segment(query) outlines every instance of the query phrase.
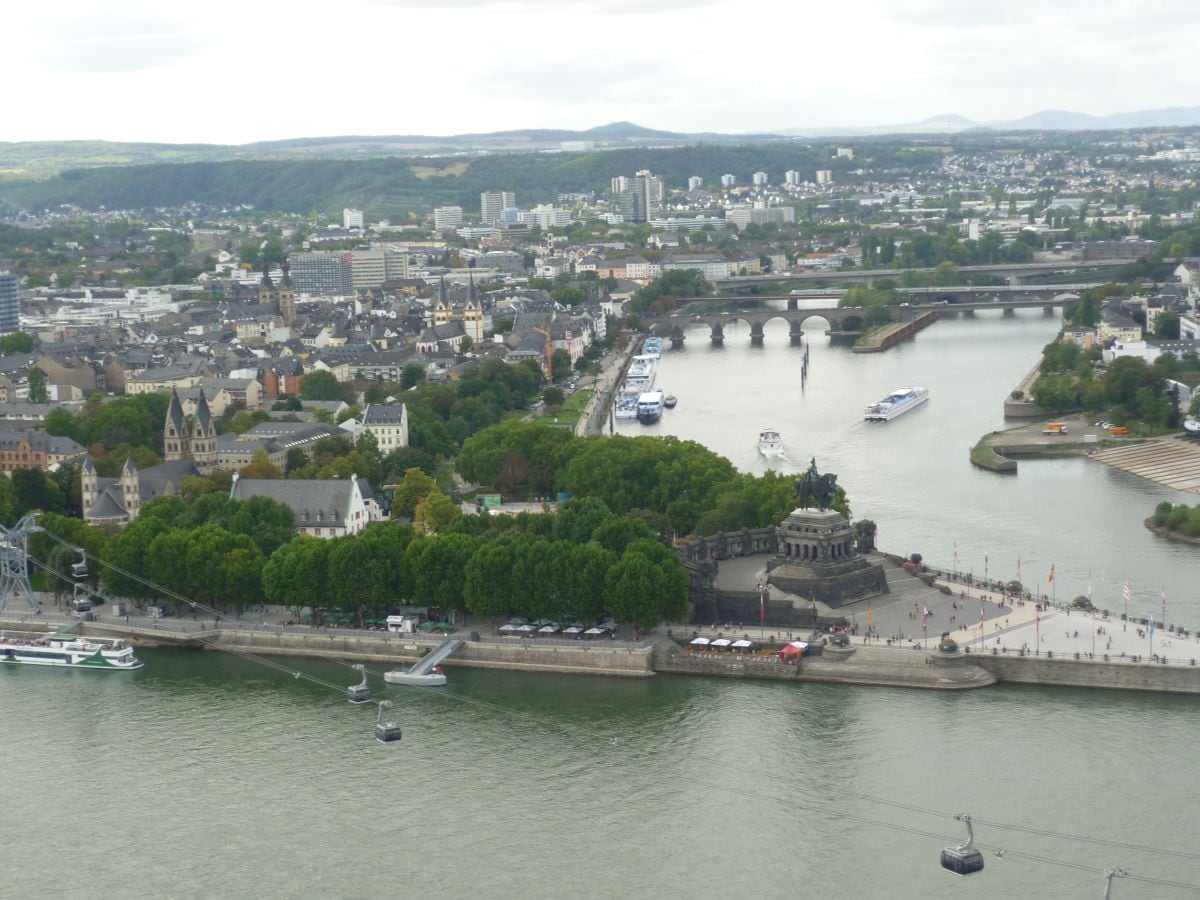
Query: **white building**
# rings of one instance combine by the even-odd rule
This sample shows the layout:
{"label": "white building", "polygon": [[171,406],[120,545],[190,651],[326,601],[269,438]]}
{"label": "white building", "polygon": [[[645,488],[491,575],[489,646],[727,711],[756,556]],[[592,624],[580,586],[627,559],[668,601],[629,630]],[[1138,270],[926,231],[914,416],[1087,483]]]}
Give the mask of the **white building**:
{"label": "white building", "polygon": [[343,228],[347,230],[355,229],[362,230],[364,227],[364,215],[362,210],[347,208],[343,208]]}
{"label": "white building", "polygon": [[691,176],[688,178],[687,187],[688,191],[693,191],[703,189],[703,178],[700,176]]}
{"label": "white building", "polygon": [[356,437],[365,432],[373,435],[382,454],[386,454],[396,449],[407,447],[409,442],[409,429],[406,406],[401,402],[369,403],[360,416],[346,421],[340,426]]}
{"label": "white building", "polygon": [[768,186],[769,180],[767,173],[762,171],[752,173],[752,184],[757,187]]}
{"label": "white building", "polygon": [[235,472],[230,492],[231,499],[243,500],[256,496],[263,496],[281,502],[294,510],[297,532],[325,539],[330,539],[360,532],[372,521],[382,518],[378,506],[372,498],[369,486],[359,482],[356,474],[348,479],[258,479],[240,478]]}
{"label": "white building", "polygon": [[720,181],[722,188],[731,188],[736,186],[736,176],[732,174],[726,173],[721,176]]}
{"label": "white building", "polygon": [[463,211],[461,207],[455,206],[443,207],[434,209],[434,226],[436,231],[440,232],[452,229],[463,224]]}

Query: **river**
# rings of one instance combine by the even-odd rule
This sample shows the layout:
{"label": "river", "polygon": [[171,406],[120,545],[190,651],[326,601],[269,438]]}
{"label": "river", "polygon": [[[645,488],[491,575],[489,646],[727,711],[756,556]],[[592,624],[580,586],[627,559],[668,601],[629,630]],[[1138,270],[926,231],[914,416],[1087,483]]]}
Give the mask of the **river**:
{"label": "river", "polygon": [[[1129,614],[1161,617],[1163,594],[1168,600],[1168,620],[1190,628],[1200,625],[1200,556],[1195,547],[1155,536],[1141,524],[1160,501],[1197,504],[1199,499],[1084,458],[1020,461],[1017,475],[998,475],[970,465],[969,450],[983,434],[1006,427],[1003,400],[1040,358],[1041,349],[1057,336],[1058,320],[1027,309],[1012,316],[990,311],[944,319],[886,353],[859,354],[831,345],[823,333],[824,320],[807,320],[806,339],[809,355],[808,379],[801,386],[802,349],[789,346],[788,327],[781,319],[768,323],[763,347],[751,348],[748,325],[727,329],[724,348],[711,348],[704,326],[689,328],[684,349],[665,352],[658,369],[658,384],[680,400],[655,426],[619,420],[619,434],[672,434],[704,444],[746,471],[762,472],[768,464],[757,452],[757,433],[768,425],[782,432],[788,457],[771,465],[784,471],[802,471],[814,457],[820,469],[837,473],[856,517],[877,522],[879,547],[894,553],[920,552],[932,564],[952,569],[956,545],[961,570],[1006,580],[1016,578],[1019,560],[1024,584],[1061,600],[1090,592],[1097,606],[1124,612],[1123,586],[1130,583]],[[894,389],[914,385],[930,387],[931,400],[890,423],[864,423],[863,408]]]}
{"label": "river", "polygon": [[[1106,868],[1122,867],[1132,874],[1114,885],[1113,897],[1186,898],[1200,893],[1200,855],[1193,846],[1199,796],[1189,763],[1200,740],[1200,697],[1002,686],[959,694],[662,676],[633,680],[453,669],[447,689],[390,688],[373,676],[376,698],[389,697],[404,740],[386,746],[372,739],[375,706],[352,707],[339,692],[250,659],[218,653],[145,649],[146,668],[133,674],[0,667],[0,758],[5,768],[5,894],[17,897],[460,897],[538,898],[715,897],[1100,897]],[[956,540],[963,566],[1008,578],[1019,556],[1031,582],[1056,564],[1059,596],[1082,590],[1090,568],[1099,600],[1128,578],[1139,610],[1153,611],[1163,581],[1179,620],[1194,625],[1195,549],[1154,539],[1139,521],[1168,491],[1084,460],[1022,462],[1018,476],[1002,477],[970,468],[966,451],[981,432],[1003,426],[999,404],[1056,330],[1041,315],[1022,313],[1011,319],[946,320],[886,355],[852,355],[813,333],[809,381],[799,388],[799,355],[773,327],[761,351],[731,329],[724,351],[697,340],[662,359],[660,379],[681,401],[659,426],[621,428],[632,433],[672,433],[702,441],[749,471],[760,467],[754,440],[764,424],[781,429],[796,469],[813,457],[846,485],[856,514],[877,519],[883,546],[949,562]],[[931,387],[931,402],[891,424],[866,427],[860,409],[892,388],[915,382]],[[988,867],[964,880],[939,869],[939,850],[966,837],[954,813],[971,813]],[[282,661],[333,686],[355,683],[358,674],[332,660]]]}

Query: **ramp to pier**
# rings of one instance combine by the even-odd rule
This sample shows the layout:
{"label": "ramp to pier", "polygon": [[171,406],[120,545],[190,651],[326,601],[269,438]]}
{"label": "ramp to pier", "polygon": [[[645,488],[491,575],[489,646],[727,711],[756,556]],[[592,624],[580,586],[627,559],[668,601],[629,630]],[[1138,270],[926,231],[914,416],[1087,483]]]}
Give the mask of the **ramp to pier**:
{"label": "ramp to pier", "polygon": [[410,668],[407,674],[414,675],[422,675],[427,674],[436,666],[463,645],[463,641],[459,639],[449,639],[439,645]]}

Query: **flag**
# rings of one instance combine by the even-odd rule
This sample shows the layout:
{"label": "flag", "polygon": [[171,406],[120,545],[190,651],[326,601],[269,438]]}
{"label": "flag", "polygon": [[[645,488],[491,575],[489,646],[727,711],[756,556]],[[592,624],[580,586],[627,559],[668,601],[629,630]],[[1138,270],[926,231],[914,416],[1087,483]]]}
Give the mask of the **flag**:
{"label": "flag", "polygon": [[959,562],[959,556],[956,542],[954,544],[953,555],[954,565],[956,569]]}
{"label": "flag", "polygon": [[873,626],[873,612],[871,604],[868,601],[867,610],[867,623],[869,629]]}
{"label": "flag", "polygon": [[1151,616],[1149,622],[1149,639],[1152,644],[1154,634],[1155,626],[1155,621],[1153,616]]}
{"label": "flag", "polygon": [[1123,588],[1123,596],[1126,603],[1130,600],[1131,594],[1129,583],[1125,581]]}
{"label": "flag", "polygon": [[1055,567],[1053,562],[1047,579],[1047,583],[1053,582],[1055,574]]}
{"label": "flag", "polygon": [[926,628],[928,618],[929,618],[930,613],[927,608],[923,613],[922,620],[922,629]]}
{"label": "flag", "polygon": [[1090,602],[1092,595],[1092,576],[1089,568],[1088,583],[1088,589],[1087,596]]}
{"label": "flag", "polygon": [[1162,590],[1161,595],[1163,614],[1163,622],[1165,622],[1167,615],[1167,600],[1165,592],[1165,585]]}
{"label": "flag", "polygon": [[980,624],[981,632],[984,628],[984,607],[981,601],[980,618]]}
{"label": "flag", "polygon": [[765,616],[766,612],[765,605],[765,590],[760,592],[760,623],[765,623]]}
{"label": "flag", "polygon": [[1022,557],[1018,556],[1017,564],[1016,568],[1017,570],[1017,581],[1020,582],[1022,577],[1021,572],[1021,558]]}

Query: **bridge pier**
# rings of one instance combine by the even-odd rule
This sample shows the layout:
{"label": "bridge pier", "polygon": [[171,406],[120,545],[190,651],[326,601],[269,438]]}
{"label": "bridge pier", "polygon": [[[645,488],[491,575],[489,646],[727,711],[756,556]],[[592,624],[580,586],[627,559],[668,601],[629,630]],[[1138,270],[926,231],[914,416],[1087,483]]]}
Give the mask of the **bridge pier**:
{"label": "bridge pier", "polygon": [[[1055,311],[1054,307],[1050,306],[1043,307],[1043,316],[1049,318],[1055,316]],[[1067,318],[1065,314],[1065,306],[1063,318]]]}
{"label": "bridge pier", "polygon": [[787,304],[786,309],[789,311],[795,311],[799,308],[798,305],[798,298],[793,296],[789,296],[787,300]]}
{"label": "bridge pier", "polygon": [[800,327],[799,323],[793,323],[789,333],[790,343],[793,346],[801,346],[803,343],[803,338],[804,332]]}
{"label": "bridge pier", "polygon": [[751,323],[751,347],[762,347],[764,343],[764,333],[763,324],[759,322]]}
{"label": "bridge pier", "polygon": [[718,323],[713,325],[711,335],[711,342],[712,346],[717,347],[723,346],[724,341],[723,326]]}
{"label": "bridge pier", "polygon": [[676,349],[676,350],[684,348],[684,336],[681,334],[673,334],[669,337],[671,349]]}
{"label": "bridge pier", "polygon": [[1015,317],[1015,309],[1010,307],[1004,309],[1002,314],[1004,318],[1008,318]]}

